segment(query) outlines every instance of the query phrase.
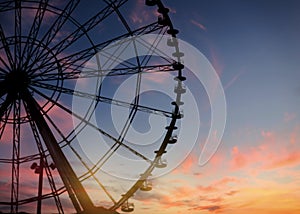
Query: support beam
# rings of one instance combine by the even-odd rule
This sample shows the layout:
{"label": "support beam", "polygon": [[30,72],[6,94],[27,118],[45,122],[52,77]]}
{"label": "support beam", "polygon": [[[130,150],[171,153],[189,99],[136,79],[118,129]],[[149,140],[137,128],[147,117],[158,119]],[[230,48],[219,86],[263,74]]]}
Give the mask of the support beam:
{"label": "support beam", "polygon": [[27,105],[31,117],[35,122],[39,131],[50,154],[67,189],[70,197],[75,208],[78,213],[108,213],[108,211],[102,207],[96,208],[93,204],[90,198],[82,185],[76,175],[61,149],[58,144],[50,128],[44,118],[40,110],[40,106],[38,104],[34,99],[28,90],[25,90],[22,95],[23,98]]}

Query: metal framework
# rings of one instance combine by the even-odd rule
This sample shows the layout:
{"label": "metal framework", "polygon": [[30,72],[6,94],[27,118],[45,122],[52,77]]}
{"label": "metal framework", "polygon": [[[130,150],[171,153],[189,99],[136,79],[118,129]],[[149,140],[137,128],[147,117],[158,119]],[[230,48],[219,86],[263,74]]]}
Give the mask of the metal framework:
{"label": "metal framework", "polygon": [[[6,188],[10,191],[0,193],[0,211],[15,213],[20,212],[27,204],[36,203],[36,212],[41,213],[42,201],[51,199],[54,203],[58,213],[65,213],[64,206],[60,197],[67,192],[73,206],[77,213],[116,213],[120,209],[125,212],[130,212],[134,210],[134,204],[127,202],[137,190],[150,191],[152,186],[148,179],[155,168],[161,168],[167,165],[161,160],[169,145],[177,142],[174,136],[177,120],[181,118],[180,108],[183,103],[180,96],[185,93],[182,58],[184,54],[180,52],[176,37],[179,31],[175,29],[168,14],[169,9],[164,6],[161,0],[145,0],[145,7],[154,8],[158,11],[159,15],[153,23],[137,26],[129,23],[122,11],[129,0],[105,0],[101,2],[93,3],[98,8],[94,14],[84,19],[79,15],[80,9],[85,5],[79,0],[70,0],[64,4],[49,0],[13,0],[0,2],[0,138],[0,173],[3,178],[8,176],[9,180],[1,181],[7,183]],[[151,54],[155,48],[154,44],[149,49],[149,56],[139,57],[134,40],[133,45],[136,56],[135,62],[120,62],[120,66],[108,69],[82,70],[84,66],[97,52],[121,39],[150,33],[165,34],[170,36],[168,45],[174,48],[174,54],[175,60],[166,57],[160,58],[161,64],[151,63]],[[149,164],[132,186],[117,199],[96,175],[103,165],[108,162],[113,154],[121,148]],[[149,158],[144,152],[133,147],[126,139],[128,131],[138,112],[158,115],[168,118],[169,124],[166,128],[165,135],[153,158]],[[75,96],[95,101],[99,105],[116,105],[129,109],[129,114],[120,134],[117,136],[97,126],[89,120],[89,115],[77,115],[63,99]],[[171,72],[175,73],[176,86],[174,92],[173,110],[167,111],[140,104],[142,74],[147,73],[151,74],[160,72]],[[102,95],[100,89],[97,95],[74,89],[74,80],[96,78],[100,79],[104,76],[111,77],[135,75],[136,79],[133,102],[129,103]],[[93,165],[89,164],[74,145],[76,134],[86,127],[90,127],[100,133],[111,142],[111,146],[103,156]],[[83,184],[84,180],[92,178],[109,199],[111,205],[107,207],[95,205]],[[38,184],[38,192],[27,195],[22,190],[23,184],[21,173],[32,169],[39,175]],[[58,109],[68,116],[72,116],[81,121],[73,130],[66,132],[51,114],[54,109]],[[108,35],[106,39],[100,41],[93,36],[106,21],[110,24],[111,20],[119,20],[120,30],[113,36]],[[83,174],[78,174],[65,153],[63,148],[68,148],[85,170]],[[107,53],[107,58],[119,61],[118,55]],[[43,187],[43,175],[45,171],[48,189]],[[31,148],[30,152],[26,151],[27,147]]]}

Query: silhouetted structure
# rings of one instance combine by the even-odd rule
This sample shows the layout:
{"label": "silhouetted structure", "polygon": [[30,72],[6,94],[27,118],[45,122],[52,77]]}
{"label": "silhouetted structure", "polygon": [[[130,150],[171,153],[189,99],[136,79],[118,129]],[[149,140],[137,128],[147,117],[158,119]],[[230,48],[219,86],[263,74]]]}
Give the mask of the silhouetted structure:
{"label": "silhouetted structure", "polygon": [[[5,207],[12,213],[25,213],[19,211],[19,207],[30,203],[37,202],[37,212],[41,213],[42,201],[50,198],[54,200],[58,213],[65,213],[60,198],[63,193],[67,192],[77,213],[115,213],[118,208],[125,212],[130,212],[134,210],[134,205],[128,201],[137,190],[148,191],[152,190],[152,185],[148,178],[154,169],[167,167],[167,163],[162,157],[166,151],[168,144],[173,144],[177,142],[177,137],[172,134],[176,127],[176,121],[184,116],[180,113],[181,97],[186,91],[182,81],[186,80],[182,75],[183,64],[181,64],[183,53],[179,51],[176,35],[179,31],[174,28],[168,14],[169,10],[160,0],[146,0],[145,4],[150,7],[156,7],[159,14],[155,22],[138,27],[132,28],[119,10],[128,0],[104,0],[104,5],[97,2],[94,7],[100,7],[95,14],[83,21],[83,12],[76,20],[74,13],[78,15],[80,0],[72,0],[54,5],[48,0],[36,1],[32,0],[0,2],[0,9],[1,17],[11,17],[12,19],[5,22],[1,18],[0,36],[1,40],[0,81],[0,116],[1,120],[0,133],[1,138],[11,130],[11,141],[12,153],[10,158],[4,157],[0,159],[0,164],[9,165],[11,170],[10,197],[0,203],[1,207]],[[150,59],[153,47],[149,47],[150,57],[141,59],[136,54],[136,63],[103,71],[98,63],[99,70],[94,71],[82,71],[83,65],[99,51],[114,42],[128,37],[141,35],[155,33],[169,35],[168,45],[174,48],[174,56],[176,60],[167,59],[165,64],[150,64]],[[99,169],[119,147],[122,147],[150,164],[130,189],[117,200],[112,197],[108,190],[95,175]],[[59,123],[51,118],[49,113],[54,108],[58,108],[68,115],[74,116],[83,124],[96,130],[114,143],[110,150],[93,166],[89,166],[73,146],[75,130],[67,134],[62,131]],[[146,158],[141,152],[127,145],[124,139],[138,111],[150,114],[156,114],[170,118],[170,122],[166,130],[166,134],[153,159]],[[78,96],[101,103],[122,106],[129,109],[129,116],[120,136],[113,136],[90,122],[87,115],[76,115],[67,104],[60,100],[66,97]],[[177,72],[175,92],[176,98],[172,103],[174,108],[172,113],[151,107],[140,105],[139,96],[142,73],[153,72],[166,72],[173,71]],[[89,78],[100,79],[104,76],[116,76],[136,75],[138,80],[135,88],[136,92],[134,101],[129,103],[102,96],[100,92],[96,95],[74,90],[74,80]],[[20,197],[21,180],[20,169],[24,166],[30,166],[39,176],[38,195],[33,197]],[[121,23],[126,31],[113,38],[109,38],[105,41],[96,41],[92,35],[101,24],[113,14]],[[106,195],[111,199],[112,206],[104,208],[96,206],[81,182],[89,178],[93,178]],[[21,148],[24,138],[20,130],[24,127],[29,127],[32,132],[32,140],[37,148],[37,153],[23,155]],[[68,147],[86,170],[85,174],[78,176],[63,151],[63,147]],[[57,170],[63,183],[62,187],[58,188],[51,170]],[[43,192],[43,178],[44,174],[48,181],[49,192]],[[117,60],[118,56],[109,56],[108,58]],[[82,126],[78,125],[76,130],[80,130]],[[29,13],[33,16],[29,22]],[[71,30],[66,33],[63,29]],[[39,165],[34,162],[40,160]],[[49,158],[53,161],[51,165]]]}

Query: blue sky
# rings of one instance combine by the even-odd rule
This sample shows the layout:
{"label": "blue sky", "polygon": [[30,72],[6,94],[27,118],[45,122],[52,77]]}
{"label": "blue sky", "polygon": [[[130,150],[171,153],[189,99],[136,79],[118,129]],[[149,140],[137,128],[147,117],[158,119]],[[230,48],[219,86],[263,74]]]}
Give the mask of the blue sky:
{"label": "blue sky", "polygon": [[[198,166],[198,158],[209,130],[210,114],[211,113],[205,88],[198,81],[196,86],[193,77],[186,81],[197,101],[199,112],[189,112],[189,102],[182,106],[188,116],[201,112],[201,124],[199,136],[193,150],[179,166],[163,176],[153,180],[153,190],[148,193],[137,192],[131,199],[136,205],[136,213],[223,213],[299,213],[300,185],[300,113],[299,109],[300,103],[300,2],[296,0],[198,0],[190,0],[180,1],[164,0],[165,5],[170,8],[170,16],[175,27],[180,31],[177,37],[198,49],[210,62],[218,74],[224,88],[227,106],[227,122],[221,144],[215,155],[203,166]],[[121,11],[132,28],[156,20],[157,14],[154,8],[145,8],[143,0],[130,1]],[[96,42],[105,40],[125,31],[125,28],[116,28],[121,23],[113,16],[90,32],[92,39]],[[119,197],[131,183],[124,180],[99,173],[107,184],[115,197]],[[63,117],[65,112],[54,107],[49,113],[53,120],[59,122],[62,128],[69,130],[71,117]],[[74,15],[81,23],[86,15],[96,11],[94,4],[86,5],[76,9]],[[95,190],[94,183],[85,183],[93,199],[100,204],[105,204],[102,194]],[[105,82],[108,96],[125,79]],[[6,157],[6,153],[11,147],[5,143],[11,131],[9,125],[3,138],[1,155]],[[56,38],[55,43],[77,27],[69,22]],[[0,189],[7,190],[7,173],[2,164],[0,173],[2,177]],[[135,125],[138,131],[149,130],[148,122],[145,127],[138,127],[148,117],[140,114]],[[86,39],[67,50],[64,54],[90,44]],[[13,32],[9,27],[9,18],[11,14],[7,13],[1,24],[8,29],[8,36]],[[164,84],[165,76],[148,80],[156,84]],[[155,99],[166,99],[158,103],[164,107],[169,99],[157,93]],[[45,30],[56,17],[49,13],[46,19]],[[35,184],[27,177],[24,184],[35,190]],[[183,148],[191,138],[186,138],[177,144]],[[101,114],[96,121],[100,123],[110,115],[105,113],[101,119]],[[61,100],[69,105],[68,95],[62,95]],[[112,124],[102,126],[115,135],[115,129],[109,130]],[[22,168],[25,174],[34,174],[27,168]],[[70,159],[74,158],[69,150],[64,149]],[[64,195],[63,200],[68,208],[71,204],[65,201],[68,196]],[[26,17],[33,18],[31,11],[27,10]],[[193,124],[194,121],[186,121],[180,124]],[[149,93],[147,103],[155,93]],[[71,81],[69,86],[67,82],[65,86],[72,87],[75,83]],[[94,145],[88,148],[95,153]],[[25,125],[24,134],[30,126]],[[24,19],[25,26],[31,23]],[[28,143],[31,137],[26,136]],[[110,89],[109,84],[115,84]],[[61,182],[55,173],[57,181]],[[3,194],[0,198],[8,197]],[[82,15],[81,10],[87,13]],[[56,1],[57,5],[62,4]],[[31,196],[36,194],[31,192]]]}

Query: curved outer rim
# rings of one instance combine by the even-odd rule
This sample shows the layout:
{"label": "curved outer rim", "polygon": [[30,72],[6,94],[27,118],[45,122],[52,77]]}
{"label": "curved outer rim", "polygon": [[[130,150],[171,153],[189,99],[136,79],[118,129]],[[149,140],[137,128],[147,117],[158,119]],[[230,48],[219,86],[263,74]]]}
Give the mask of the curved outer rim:
{"label": "curved outer rim", "polygon": [[[135,192],[139,190],[142,186],[144,182],[151,174],[154,169],[155,169],[158,162],[162,156],[166,151],[168,145],[172,136],[173,130],[175,130],[176,120],[180,119],[179,106],[181,102],[181,93],[177,92],[176,96],[177,96],[173,113],[172,119],[168,127],[168,130],[166,134],[160,147],[156,153],[154,161],[152,163],[145,171],[140,177],[131,187],[126,193],[122,195],[122,197],[115,205],[110,208],[110,210],[115,210],[119,208],[123,204],[131,197],[133,196]],[[152,0],[155,1],[158,9],[161,13],[169,28],[168,32],[171,36],[174,41],[176,41],[178,31],[174,28],[170,18],[168,14],[169,9],[165,7],[161,0]],[[183,81],[186,79],[182,75],[182,68],[184,67],[179,67],[179,69],[175,69],[178,71],[178,75],[175,79],[181,86],[181,81]],[[175,53],[180,53],[179,49],[178,42],[174,42],[174,44]],[[182,66],[180,57],[179,56],[176,62]]]}

